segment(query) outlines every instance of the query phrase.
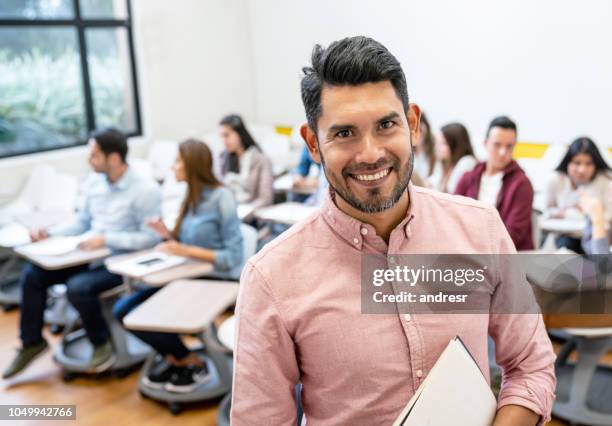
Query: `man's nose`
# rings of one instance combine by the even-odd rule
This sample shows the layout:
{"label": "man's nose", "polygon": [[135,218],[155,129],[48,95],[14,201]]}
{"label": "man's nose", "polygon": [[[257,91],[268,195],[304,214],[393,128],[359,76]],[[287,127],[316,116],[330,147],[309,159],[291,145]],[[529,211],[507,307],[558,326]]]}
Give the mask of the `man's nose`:
{"label": "man's nose", "polygon": [[362,140],[360,146],[359,144],[360,149],[358,153],[355,158],[356,163],[364,163],[371,164],[375,163],[382,157],[384,157],[384,150],[381,145],[377,142],[375,138],[371,136],[365,136]]}

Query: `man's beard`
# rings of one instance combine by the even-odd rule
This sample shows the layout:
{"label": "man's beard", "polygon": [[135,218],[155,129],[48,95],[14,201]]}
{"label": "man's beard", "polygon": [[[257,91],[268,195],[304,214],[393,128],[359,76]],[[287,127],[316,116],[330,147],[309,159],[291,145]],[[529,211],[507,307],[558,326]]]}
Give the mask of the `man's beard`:
{"label": "man's beard", "polygon": [[[369,196],[366,201],[360,200],[351,190],[349,185],[340,184],[347,179],[349,179],[348,174],[343,170],[343,178],[341,179],[333,172],[329,171],[325,166],[325,161],[320,150],[322,166],[329,184],[330,188],[352,207],[364,213],[370,214],[382,212],[394,206],[399,200],[405,191],[412,176],[414,163],[414,154],[412,144],[409,143],[411,152],[410,159],[402,166],[396,156],[389,161],[382,159],[383,164],[391,164],[392,169],[389,173],[396,171],[398,175],[398,182],[395,184],[389,197],[384,197],[380,192],[380,188],[373,188],[367,189]],[[377,163],[372,168],[373,171],[377,166]]]}

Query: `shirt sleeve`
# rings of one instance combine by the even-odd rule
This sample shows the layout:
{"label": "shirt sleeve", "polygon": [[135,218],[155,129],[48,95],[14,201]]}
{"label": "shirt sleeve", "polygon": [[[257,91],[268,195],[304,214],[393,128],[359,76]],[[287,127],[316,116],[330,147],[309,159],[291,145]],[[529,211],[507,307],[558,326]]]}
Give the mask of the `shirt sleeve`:
{"label": "shirt sleeve", "polygon": [[139,224],[138,230],[132,231],[110,232],[105,233],[106,245],[113,250],[124,250],[131,251],[147,249],[151,247],[161,240],[159,237],[146,223],[146,219],[161,215],[161,191],[154,186],[149,189],[143,189],[135,199],[131,207],[135,222]]}
{"label": "shirt sleeve", "polygon": [[239,294],[236,310],[236,342],[234,350],[234,364],[231,412],[231,425],[236,426],[249,426],[255,424],[257,420],[264,419],[266,424],[281,425],[297,424],[297,408],[294,389],[299,380],[299,373],[294,344],[280,313],[266,281],[255,267],[249,262],[242,274]]}
{"label": "shirt sleeve", "polygon": [[214,264],[217,269],[226,271],[234,268],[240,265],[243,261],[243,241],[240,228],[240,220],[237,215],[237,205],[230,190],[225,190],[220,194],[219,205],[220,236],[224,244],[223,249],[215,250],[215,259]]}
{"label": "shirt sleeve", "polygon": [[498,214],[494,211],[496,218],[493,228],[495,231],[493,235],[499,236],[496,251],[500,256],[500,265],[498,271],[498,281],[493,298],[492,312],[490,316],[489,333],[496,343],[496,360],[502,370],[502,384],[498,400],[498,409],[506,405],[517,405],[526,407],[540,416],[539,426],[549,421],[555,395],[556,379],[554,371],[555,356],[543,322],[542,316],[537,309],[530,287],[523,278],[517,278],[517,269],[520,276],[520,269],[512,266],[516,259],[514,246]]}

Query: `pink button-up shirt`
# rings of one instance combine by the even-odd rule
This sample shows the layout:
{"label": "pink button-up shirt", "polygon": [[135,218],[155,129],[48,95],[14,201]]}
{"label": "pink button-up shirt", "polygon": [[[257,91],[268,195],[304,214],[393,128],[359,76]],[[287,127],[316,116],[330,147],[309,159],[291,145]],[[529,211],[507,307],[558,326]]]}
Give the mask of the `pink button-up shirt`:
{"label": "pink button-up shirt", "polygon": [[238,301],[231,425],[288,425],[296,423],[295,383],[302,382],[302,403],[308,425],[390,425],[422,382],[451,338],[459,335],[489,380],[487,336],[491,334],[496,344],[496,358],[504,373],[498,407],[513,404],[524,406],[540,415],[542,422],[549,420],[555,389],[554,354],[540,314],[436,314],[390,315],[361,313],[361,260],[364,253],[373,252],[385,254],[472,253],[502,254],[515,252],[513,244],[496,210],[472,199],[435,192],[409,185],[410,207],[405,218],[391,233],[388,246],[369,224],[362,223],[340,211],[329,196],[319,211],[291,228],[266,246],[249,261],[243,273]]}

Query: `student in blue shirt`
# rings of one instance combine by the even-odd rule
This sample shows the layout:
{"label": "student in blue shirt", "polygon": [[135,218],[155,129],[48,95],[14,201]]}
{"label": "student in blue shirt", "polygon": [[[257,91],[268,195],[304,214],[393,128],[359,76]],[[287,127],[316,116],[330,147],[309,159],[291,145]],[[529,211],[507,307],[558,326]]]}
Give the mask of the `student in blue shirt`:
{"label": "student in blue shirt", "polygon": [[[187,183],[187,192],[177,221],[173,230],[169,231],[159,218],[148,223],[165,241],[159,245],[158,249],[173,255],[183,256],[213,263],[215,268],[215,275],[238,279],[243,263],[243,245],[239,219],[237,215],[237,205],[232,192],[218,181],[213,172],[211,151],[205,143],[192,139],[181,143],[174,168],[176,179]],[[161,371],[152,371],[144,380],[148,386],[159,389],[165,388],[174,392],[189,392],[208,378],[206,364],[183,344],[178,334],[158,332],[130,331],[165,357],[166,364]],[[147,286],[118,301],[114,308],[114,314],[121,321],[133,309],[151,296],[159,289]]]}
{"label": "student in blue shirt", "polygon": [[[144,224],[145,219],[159,215],[161,202],[161,193],[157,185],[136,175],[127,164],[126,159],[128,149],[127,138],[117,130],[108,129],[92,133],[89,139],[89,163],[97,174],[86,191],[84,204],[73,221],[50,229],[42,229],[31,232],[32,241],[37,241],[52,236],[87,235],[80,245],[80,249],[89,250],[107,247],[116,252],[139,250],[154,246],[159,240],[158,236]],[[24,267],[20,279],[20,287],[22,291],[20,327],[20,335],[23,345],[12,362],[3,374],[3,378],[9,378],[19,373],[48,348],[48,344],[42,335],[43,319],[46,303],[48,286],[65,282],[67,289],[67,298],[79,313],[88,337],[94,348],[89,364],[90,371],[97,372],[108,368],[114,361],[109,329],[103,317],[99,300],[99,294],[122,283],[121,276],[109,272],[101,262],[88,265],[83,265],[50,271],[31,264]]]}

